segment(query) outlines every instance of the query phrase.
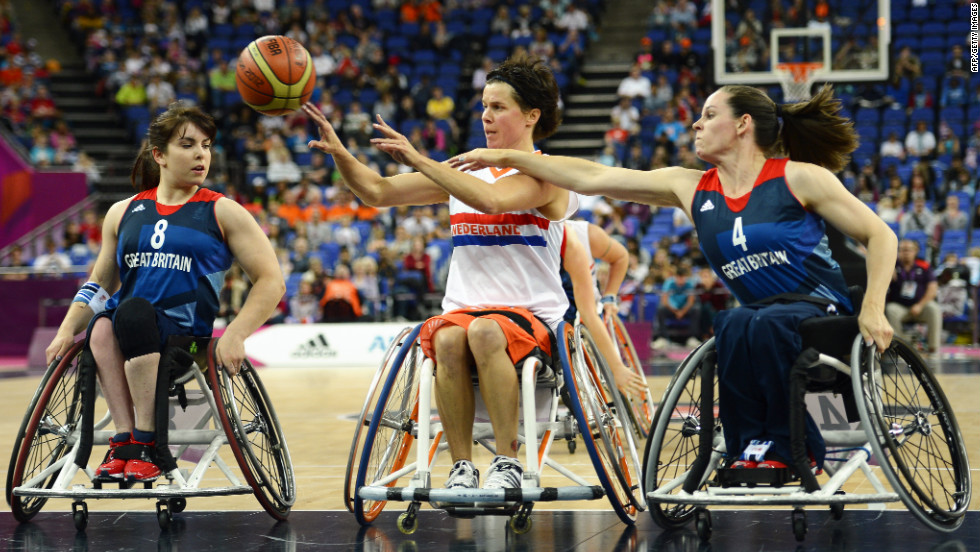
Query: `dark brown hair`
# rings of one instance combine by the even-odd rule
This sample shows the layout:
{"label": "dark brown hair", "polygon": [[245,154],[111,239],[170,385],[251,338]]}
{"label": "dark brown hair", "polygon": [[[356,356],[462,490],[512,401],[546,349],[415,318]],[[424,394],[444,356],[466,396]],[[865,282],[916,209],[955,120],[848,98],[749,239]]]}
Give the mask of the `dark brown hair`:
{"label": "dark brown hair", "polygon": [[559,88],[551,70],[541,59],[526,55],[519,55],[508,59],[487,74],[487,83],[502,82],[510,85],[514,91],[513,96],[523,112],[527,113],[533,109],[539,109],[541,114],[534,128],[532,138],[536,141],[546,138],[555,133],[561,121],[561,113],[559,107]]}
{"label": "dark brown hair", "polygon": [[852,152],[858,147],[858,137],[851,120],[840,115],[841,102],[833,96],[833,88],[825,84],[809,101],[778,105],[759,89],[742,85],[727,85],[720,89],[729,94],[728,102],[736,119],[747,113],[752,116],[755,126],[755,142],[764,152],[767,157],[787,156],[794,161],[806,162],[822,166],[833,172],[838,172],[846,166]]}
{"label": "dark brown hair", "polygon": [[213,118],[199,108],[182,102],[173,102],[166,111],[157,116],[150,124],[143,146],[134,163],[131,173],[131,183],[138,193],[159,186],[160,178],[159,165],[154,161],[152,153],[155,148],[165,152],[172,137],[187,125],[192,124],[201,130],[213,142],[217,132],[217,128]]}

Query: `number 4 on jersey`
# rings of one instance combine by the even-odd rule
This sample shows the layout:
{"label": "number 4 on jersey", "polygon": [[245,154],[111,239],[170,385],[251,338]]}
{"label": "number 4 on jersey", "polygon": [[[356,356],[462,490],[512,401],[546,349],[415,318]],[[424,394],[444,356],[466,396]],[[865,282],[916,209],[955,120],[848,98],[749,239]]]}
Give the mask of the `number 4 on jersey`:
{"label": "number 4 on jersey", "polygon": [[741,246],[743,251],[747,251],[746,239],[742,225],[742,217],[737,217],[734,222],[732,238],[733,246]]}

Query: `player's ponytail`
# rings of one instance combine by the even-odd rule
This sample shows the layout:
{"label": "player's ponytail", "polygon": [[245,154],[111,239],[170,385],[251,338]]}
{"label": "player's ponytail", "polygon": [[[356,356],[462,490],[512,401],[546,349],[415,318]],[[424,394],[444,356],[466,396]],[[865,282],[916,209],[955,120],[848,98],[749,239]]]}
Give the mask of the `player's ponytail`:
{"label": "player's ponytail", "polygon": [[133,165],[130,177],[133,186],[137,192],[145,191],[153,188],[159,185],[160,177],[160,173],[159,166],[153,158],[153,147],[147,141],[140,151]]}
{"label": "player's ponytail", "polygon": [[803,102],[778,105],[763,92],[753,87],[740,85],[732,85],[721,88],[730,95],[729,104],[735,118],[747,113],[751,115],[755,125],[755,141],[768,157],[786,156],[795,161],[806,162],[822,166],[833,172],[838,172],[846,166],[853,151],[857,148],[858,138],[851,120],[840,115],[841,102],[833,96],[833,88],[826,84],[809,100]]}

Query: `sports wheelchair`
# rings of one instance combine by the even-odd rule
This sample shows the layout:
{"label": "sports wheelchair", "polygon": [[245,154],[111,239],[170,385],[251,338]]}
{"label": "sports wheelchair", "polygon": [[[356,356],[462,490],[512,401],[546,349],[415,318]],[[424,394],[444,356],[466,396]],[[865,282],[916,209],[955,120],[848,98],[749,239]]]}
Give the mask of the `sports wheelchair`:
{"label": "sports wheelchair", "polygon": [[[423,355],[417,338],[422,325],[406,329],[393,341],[375,375],[356,427],[349,457],[344,491],[347,506],[362,526],[372,523],[390,500],[410,503],[398,519],[398,528],[409,535],[418,528],[417,514],[423,501],[456,517],[473,517],[477,515],[510,515],[509,526],[516,534],[531,530],[530,513],[536,501],[593,500],[606,496],[623,523],[633,524],[637,512],[646,509],[645,497],[639,478],[639,457],[621,395],[614,386],[611,372],[585,327],[563,323],[558,328],[557,365],[550,365],[534,355],[519,365],[522,421],[518,439],[525,444],[523,485],[520,489],[481,489],[451,490],[432,486],[432,474],[440,452],[446,451],[440,422],[431,409],[434,363]],[[599,483],[575,474],[548,454],[554,439],[572,440],[581,435]],[[473,440],[494,454],[493,434],[478,391]],[[542,468],[547,465],[576,485],[555,487],[542,487]]]}
{"label": "sports wheelchair", "polygon": [[[214,350],[218,338],[173,337],[162,356],[157,388],[157,426],[170,428],[157,434],[157,461],[165,478],[154,483],[100,482],[89,459],[93,444],[106,445],[112,434],[108,410],[98,422],[94,418],[95,408],[105,408],[95,376],[95,365],[83,341],[76,343],[63,358],[50,364],[29,406],[15,442],[6,483],[6,498],[17,521],[26,522],[34,517],[50,498],[71,498],[75,529],[84,531],[88,520],[87,499],[156,498],[157,519],[161,528],[168,528],[175,514],[185,510],[187,498],[253,493],[266,511],[275,519],[286,520],[295,499],[295,483],[290,455],[277,416],[256,371],[246,359],[235,378],[215,364]],[[207,484],[206,471],[214,463],[228,483],[224,486]],[[173,364],[164,361],[173,354],[182,360]],[[231,451],[221,453],[225,443]]]}
{"label": "sports wheelchair", "polygon": [[[841,519],[845,505],[865,503],[883,509],[883,503],[902,501],[913,515],[935,531],[950,532],[961,526],[971,498],[972,483],[964,442],[950,404],[933,374],[913,348],[896,338],[882,355],[864,343],[855,316],[834,316],[807,320],[800,326],[803,350],[790,375],[792,469],[726,469],[723,459],[726,454],[722,423],[717,419],[717,380],[714,339],[705,342],[682,362],[660,401],[644,456],[644,482],[653,520],[664,529],[680,528],[693,519],[698,535],[706,541],[713,531],[707,505],[792,505],[792,527],[796,541],[803,541],[807,530],[804,505],[828,505],[833,519]],[[828,479],[820,482],[812,471],[804,441],[805,408],[816,399],[842,403],[847,423],[825,424],[820,428],[828,449],[824,467]],[[857,484],[844,485],[859,470],[875,492],[859,492]],[[890,491],[880,480],[882,473],[891,487]],[[842,427],[828,431],[827,425]]]}

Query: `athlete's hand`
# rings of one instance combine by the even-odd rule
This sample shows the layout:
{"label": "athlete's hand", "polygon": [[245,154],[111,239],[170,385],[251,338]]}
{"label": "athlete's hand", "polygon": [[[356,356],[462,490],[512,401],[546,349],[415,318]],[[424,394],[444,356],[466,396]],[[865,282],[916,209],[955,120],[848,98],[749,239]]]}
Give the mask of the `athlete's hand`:
{"label": "athlete's hand", "polygon": [[879,353],[884,352],[889,346],[893,336],[894,331],[883,312],[869,308],[862,308],[858,318],[858,322],[860,330],[866,344],[870,345],[875,344]]}
{"label": "athlete's hand", "polygon": [[46,361],[49,366],[55,359],[61,359],[74,344],[74,335],[68,335],[68,332],[63,332],[59,329],[55,337],[46,349],[45,353]]}
{"label": "athlete's hand", "polygon": [[376,115],[377,122],[373,124],[373,128],[382,134],[384,138],[372,138],[370,141],[375,147],[391,156],[396,162],[418,169],[418,165],[423,157],[405,136],[397,132],[386,123],[380,115]]}
{"label": "athlete's hand", "polygon": [[219,339],[215,349],[215,361],[218,366],[223,367],[228,374],[232,376],[236,375],[240,370],[245,359],[244,340],[236,335],[230,335],[227,333]]}
{"label": "athlete's hand", "polygon": [[641,397],[647,392],[647,383],[644,377],[629,369],[620,360],[614,360],[610,362],[616,385],[627,399],[631,396]]}
{"label": "athlete's hand", "polygon": [[327,119],[317,106],[308,102],[302,106],[302,110],[306,113],[317,126],[320,134],[320,140],[311,140],[307,143],[309,148],[318,150],[331,155],[342,152],[345,148]]}
{"label": "athlete's hand", "polygon": [[504,165],[503,160],[503,153],[499,150],[484,148],[478,148],[449,159],[448,163],[452,167],[462,171],[467,171],[476,170],[488,167],[500,167]]}

